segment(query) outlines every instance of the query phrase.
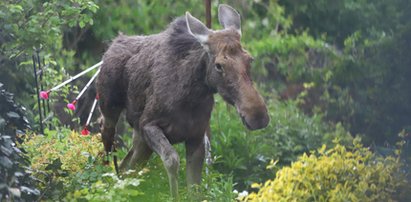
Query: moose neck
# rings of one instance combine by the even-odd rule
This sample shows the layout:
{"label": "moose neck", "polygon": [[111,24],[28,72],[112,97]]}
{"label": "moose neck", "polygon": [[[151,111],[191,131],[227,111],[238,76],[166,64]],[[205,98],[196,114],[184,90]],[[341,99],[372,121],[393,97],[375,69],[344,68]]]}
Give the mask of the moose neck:
{"label": "moose neck", "polygon": [[185,83],[193,87],[189,92],[190,96],[198,97],[211,96],[217,92],[215,88],[209,85],[208,79],[209,71],[209,65],[211,61],[209,54],[203,49],[192,50],[188,56],[189,60],[192,61],[192,65],[186,65],[186,71],[191,72],[191,75],[187,75]]}
{"label": "moose neck", "polygon": [[216,89],[208,85],[207,79],[209,73],[208,68],[211,61],[211,57],[204,48],[188,31],[186,21],[184,17],[179,17],[171,23],[169,27],[165,32],[168,37],[168,46],[170,53],[169,61],[173,61],[180,67],[177,69],[181,70],[180,75],[184,75],[182,79],[182,85],[191,86],[186,95],[192,98],[204,98],[204,96],[212,96],[212,94],[216,93]]}
{"label": "moose neck", "polygon": [[208,52],[206,55],[205,53],[202,59],[202,62],[203,66],[201,67],[203,72],[203,81],[205,85],[208,89],[208,91],[212,94],[213,94],[217,93],[217,89],[214,86],[210,85],[209,78],[211,72],[209,67],[213,64],[212,57]]}

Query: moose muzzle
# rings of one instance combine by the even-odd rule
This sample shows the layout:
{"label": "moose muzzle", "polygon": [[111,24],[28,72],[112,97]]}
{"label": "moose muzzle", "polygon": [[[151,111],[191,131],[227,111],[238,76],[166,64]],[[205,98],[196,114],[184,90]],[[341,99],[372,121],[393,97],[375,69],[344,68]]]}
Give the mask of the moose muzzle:
{"label": "moose muzzle", "polygon": [[241,95],[242,99],[240,99],[238,104],[236,104],[236,108],[241,118],[243,123],[248,129],[253,130],[261,129],[267,127],[268,124],[270,119],[269,117],[267,108],[265,103],[262,97],[258,93],[254,88],[254,92],[253,92]]}

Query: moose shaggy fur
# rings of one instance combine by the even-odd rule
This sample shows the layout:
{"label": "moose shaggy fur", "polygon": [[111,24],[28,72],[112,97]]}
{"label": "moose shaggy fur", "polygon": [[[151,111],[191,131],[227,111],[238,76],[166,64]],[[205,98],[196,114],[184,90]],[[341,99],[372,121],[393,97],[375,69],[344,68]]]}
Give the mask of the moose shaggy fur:
{"label": "moose shaggy fur", "polygon": [[125,108],[127,121],[133,128],[133,145],[129,152],[120,165],[121,170],[144,164],[154,151],[161,157],[169,178],[171,194],[176,198],[178,189],[177,182],[179,163],[179,157],[172,144],[184,142],[186,147],[187,181],[189,185],[200,183],[204,157],[204,135],[208,126],[214,102],[214,94],[219,93],[227,103],[234,105],[247,128],[253,130],[265,127],[268,123],[269,119],[264,101],[253,86],[249,71],[252,58],[242,47],[240,42],[241,34],[240,14],[228,5],[219,5],[219,20],[224,29],[216,31],[210,30],[202,23],[187,12],[185,16],[178,18],[172,22],[166,30],[158,34],[146,36],[127,36],[122,34],[115,38],[103,57],[103,64],[96,83],[99,100],[100,110],[103,116],[102,131],[103,142],[106,152],[112,152],[116,124],[121,113]]}

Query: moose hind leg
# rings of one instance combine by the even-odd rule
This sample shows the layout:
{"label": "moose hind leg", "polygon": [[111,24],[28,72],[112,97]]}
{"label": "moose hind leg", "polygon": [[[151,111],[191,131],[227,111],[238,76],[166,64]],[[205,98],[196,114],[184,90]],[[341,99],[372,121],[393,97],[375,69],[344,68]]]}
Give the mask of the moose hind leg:
{"label": "moose hind leg", "polygon": [[103,117],[101,127],[102,140],[103,142],[106,154],[108,154],[113,151],[114,140],[116,129],[115,131],[116,125],[117,123],[122,110],[121,108],[112,108],[109,110],[102,107],[101,106],[101,111],[103,115]]}
{"label": "moose hind leg", "polygon": [[168,175],[171,195],[176,200],[178,200],[178,172],[180,163],[178,154],[165,136],[162,130],[158,126],[149,124],[143,127],[143,136],[148,146],[160,156],[162,160]]}
{"label": "moose hind leg", "polygon": [[141,168],[145,165],[147,161],[150,157],[153,151],[150,148],[146,143],[143,138],[142,135],[141,136],[135,128],[133,131],[133,143],[132,147],[129,151],[124,160],[122,161],[120,166],[120,170],[124,171],[131,168],[136,166],[137,165]]}

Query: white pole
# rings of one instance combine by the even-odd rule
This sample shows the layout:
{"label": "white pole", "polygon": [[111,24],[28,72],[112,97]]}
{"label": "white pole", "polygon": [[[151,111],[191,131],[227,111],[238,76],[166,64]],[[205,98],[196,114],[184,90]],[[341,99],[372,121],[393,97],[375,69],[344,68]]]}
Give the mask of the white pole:
{"label": "white pole", "polygon": [[75,99],[76,100],[78,100],[84,93],[95,79],[99,73],[100,71],[100,69],[97,70],[97,71],[93,76],[82,90]]}
{"label": "white pole", "polygon": [[101,66],[103,63],[103,61],[100,61],[100,62],[87,69],[71,78],[56,86],[49,90],[50,91],[54,91],[69,83],[83,75],[89,72],[97,67]]}
{"label": "white pole", "polygon": [[[205,173],[208,177],[209,173],[209,167],[210,167],[212,163],[211,150],[211,145],[210,141],[208,137],[207,130],[204,135],[204,141],[205,157],[205,161],[206,165],[205,169]],[[209,185],[207,184],[205,184],[206,189],[207,189]]]}
{"label": "white pole", "polygon": [[98,100],[98,98],[95,98],[95,99],[93,103],[92,107],[87,120],[85,125],[88,126],[90,122],[94,111]]}

